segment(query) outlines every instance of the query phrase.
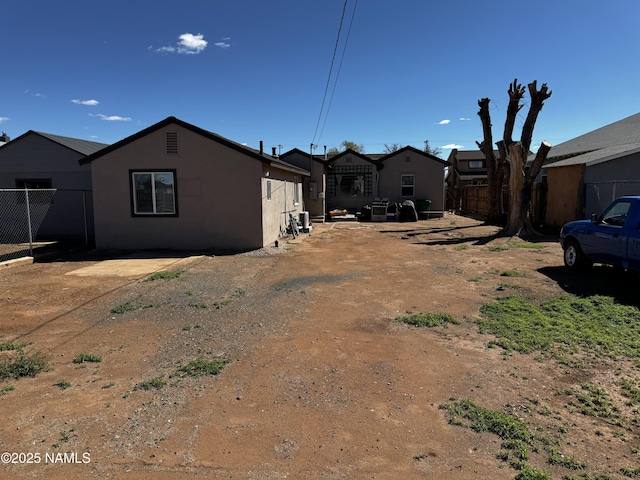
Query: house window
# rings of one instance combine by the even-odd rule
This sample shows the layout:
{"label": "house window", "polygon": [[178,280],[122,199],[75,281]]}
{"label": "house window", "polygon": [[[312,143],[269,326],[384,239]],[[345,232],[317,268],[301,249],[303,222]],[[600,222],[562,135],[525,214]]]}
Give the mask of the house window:
{"label": "house window", "polygon": [[271,200],[272,198],[272,185],[271,180],[268,180],[266,186],[267,191],[266,196],[267,194],[267,200]]}
{"label": "house window", "polygon": [[133,215],[177,215],[175,171],[135,171],[131,173]]}
{"label": "house window", "polygon": [[406,156],[405,158],[405,162],[408,163],[412,162],[411,161],[411,157],[410,156]]}
{"label": "house window", "polygon": [[294,177],[294,205],[298,205],[299,203],[299,181],[298,177]]}
{"label": "house window", "polygon": [[329,175],[326,189],[326,194],[330,197],[343,198],[348,197],[373,196],[373,173],[371,165],[343,165],[333,167],[333,173]]}
{"label": "house window", "polygon": [[178,132],[165,132],[166,152],[168,154],[179,154],[178,143]]}
{"label": "house window", "polygon": [[468,163],[470,169],[477,169],[484,168],[484,162],[480,160],[481,161],[469,161],[469,165]]}
{"label": "house window", "polygon": [[414,196],[415,179],[415,175],[411,174],[401,175],[401,196],[406,197],[410,197]]}

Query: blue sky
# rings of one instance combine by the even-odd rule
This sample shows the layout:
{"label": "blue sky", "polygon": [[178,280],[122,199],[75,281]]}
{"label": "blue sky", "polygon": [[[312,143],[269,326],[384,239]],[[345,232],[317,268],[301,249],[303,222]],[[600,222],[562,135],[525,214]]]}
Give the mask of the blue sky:
{"label": "blue sky", "polygon": [[[203,0],[165,1],[10,0],[3,8],[0,42],[2,53],[0,128],[13,138],[32,130],[107,143],[116,142],[171,115],[256,149],[262,139],[266,148],[277,147],[283,152],[296,147],[308,152],[311,141],[318,145],[316,154],[347,140],[363,145],[367,153],[382,153],[385,144],[422,146],[426,138],[447,157],[451,147],[474,149],[482,136],[477,100],[490,97],[495,140],[501,137],[510,81],[516,78],[525,85],[534,80],[547,84],[553,92],[537,120],[533,148],[543,140],[557,144],[640,111],[640,28],[640,3],[636,0],[566,0],[523,2],[502,0],[429,2],[420,0],[348,0],[323,114],[321,108],[345,0]],[[515,138],[528,111],[528,104],[521,110]]]}

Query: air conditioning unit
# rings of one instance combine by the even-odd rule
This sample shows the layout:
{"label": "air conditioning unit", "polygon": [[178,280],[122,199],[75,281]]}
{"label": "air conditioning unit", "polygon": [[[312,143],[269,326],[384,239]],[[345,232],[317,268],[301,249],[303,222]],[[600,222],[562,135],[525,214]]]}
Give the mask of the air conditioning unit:
{"label": "air conditioning unit", "polygon": [[301,226],[302,231],[306,233],[307,233],[311,230],[311,226],[309,212],[307,211],[303,211],[299,213],[299,222]]}

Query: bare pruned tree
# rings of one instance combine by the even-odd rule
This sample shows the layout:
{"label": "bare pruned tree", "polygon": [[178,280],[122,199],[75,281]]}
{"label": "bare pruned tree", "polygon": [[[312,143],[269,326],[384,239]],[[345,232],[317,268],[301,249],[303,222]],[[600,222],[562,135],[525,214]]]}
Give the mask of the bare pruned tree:
{"label": "bare pruned tree", "polygon": [[[551,147],[547,141],[542,143],[533,161],[529,165],[527,162],[536,121],[545,101],[553,94],[544,83],[539,90],[535,80],[527,86],[531,100],[528,114],[522,129],[520,141],[513,141],[513,132],[517,115],[524,106],[521,102],[527,90],[515,79],[508,89],[509,99],[503,137],[497,144],[499,157],[495,156],[493,148],[492,127],[489,109],[490,98],[483,98],[478,101],[480,118],[483,126],[483,142],[476,142],[486,159],[490,206],[487,221],[493,224],[501,224],[504,220],[504,212],[508,213],[505,232],[511,235],[531,234],[536,232],[531,223],[530,208],[531,186],[539,173]],[[508,184],[508,208],[504,208],[502,197],[503,187]]]}

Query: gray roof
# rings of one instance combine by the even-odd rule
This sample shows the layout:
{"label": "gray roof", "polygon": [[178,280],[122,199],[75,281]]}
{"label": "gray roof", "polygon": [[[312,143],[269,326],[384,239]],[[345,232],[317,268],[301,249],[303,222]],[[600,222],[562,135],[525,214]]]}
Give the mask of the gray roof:
{"label": "gray roof", "polygon": [[578,165],[584,165],[589,166],[594,165],[625,156],[640,152],[640,143],[635,143],[608,147],[554,162],[545,166],[545,168],[551,168]]}
{"label": "gray roof", "polygon": [[619,147],[631,150],[640,143],[640,113],[639,113],[626,118],[597,129],[555,146],[550,150],[547,162],[553,162],[566,158],[612,147]]}
{"label": "gray roof", "polygon": [[90,141],[67,137],[40,132],[30,131],[73,150],[85,155],[90,155],[108,146],[108,144],[106,144]]}

